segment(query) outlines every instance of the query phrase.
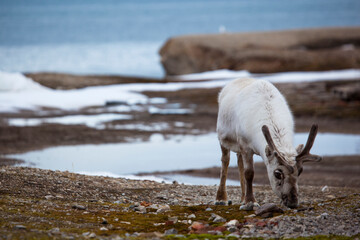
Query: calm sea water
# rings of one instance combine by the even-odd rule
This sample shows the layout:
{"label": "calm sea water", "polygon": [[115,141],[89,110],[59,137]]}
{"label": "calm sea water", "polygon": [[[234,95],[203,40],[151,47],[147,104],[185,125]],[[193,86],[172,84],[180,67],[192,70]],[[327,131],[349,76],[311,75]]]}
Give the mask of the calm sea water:
{"label": "calm sea water", "polygon": [[185,0],[181,1],[171,0],[104,0],[100,1],[88,0],[0,0],[0,70],[7,71],[52,71],[76,73],[101,73],[158,76],[163,75],[157,52],[161,45],[172,36],[185,34],[216,33],[220,31],[239,32],[334,26],[351,26],[360,25],[360,0],[279,0],[275,1],[261,0],[250,0],[246,1],[232,0],[223,1],[217,0]]}

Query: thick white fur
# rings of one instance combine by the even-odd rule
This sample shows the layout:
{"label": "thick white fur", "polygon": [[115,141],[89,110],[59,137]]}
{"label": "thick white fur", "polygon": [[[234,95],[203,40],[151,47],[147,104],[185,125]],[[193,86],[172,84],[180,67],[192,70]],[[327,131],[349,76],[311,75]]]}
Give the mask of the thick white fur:
{"label": "thick white fur", "polygon": [[294,124],[293,118],[287,103],[285,99],[279,91],[269,82],[262,80],[258,80],[247,78],[235,80],[227,84],[222,90],[219,95],[219,109],[217,125],[217,131],[219,140],[222,146],[232,151],[239,153],[254,153],[262,157],[267,166],[269,163],[265,153],[265,149],[267,145],[265,138],[262,132],[262,126],[267,125],[276,146],[280,153],[284,155],[290,165],[295,165],[295,156],[298,154],[293,146]]}

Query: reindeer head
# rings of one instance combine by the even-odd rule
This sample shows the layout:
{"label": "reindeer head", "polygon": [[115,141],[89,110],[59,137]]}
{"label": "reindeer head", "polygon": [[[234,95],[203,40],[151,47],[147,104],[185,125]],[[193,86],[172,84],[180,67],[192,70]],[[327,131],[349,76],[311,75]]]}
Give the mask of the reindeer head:
{"label": "reindeer head", "polygon": [[313,125],[310,131],[308,139],[304,148],[301,143],[296,149],[296,153],[293,155],[286,155],[278,151],[270,134],[269,128],[265,125],[262,128],[267,144],[265,151],[269,163],[267,167],[268,174],[271,186],[273,190],[281,199],[284,205],[291,208],[294,208],[298,206],[298,185],[297,180],[302,171],[303,167],[302,166],[304,162],[317,162],[322,160],[321,156],[310,154],[310,150],[312,147],[317,133],[318,127],[317,125]]}

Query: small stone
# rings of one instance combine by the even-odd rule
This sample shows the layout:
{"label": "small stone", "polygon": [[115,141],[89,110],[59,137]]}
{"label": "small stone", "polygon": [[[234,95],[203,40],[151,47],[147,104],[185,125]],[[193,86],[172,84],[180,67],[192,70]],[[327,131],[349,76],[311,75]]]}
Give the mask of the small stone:
{"label": "small stone", "polygon": [[216,200],[215,205],[220,205],[224,206],[227,204],[225,202],[221,201],[217,201]]}
{"label": "small stone", "polygon": [[234,226],[238,226],[239,225],[239,221],[235,219],[231,220],[224,225],[228,227]]}
{"label": "small stone", "polygon": [[322,190],[320,191],[325,192],[329,190],[329,189],[327,185],[326,185],[320,189]]}
{"label": "small stone", "polygon": [[260,208],[255,211],[255,214],[258,216],[260,216],[266,213],[283,213],[284,211],[275,204],[271,203],[267,203],[263,205]]}
{"label": "small stone", "polygon": [[157,213],[163,213],[171,210],[169,205],[162,205],[162,207],[161,205],[157,211]]}
{"label": "small stone", "polygon": [[230,206],[232,205],[232,201],[230,199],[228,202],[229,207]]}
{"label": "small stone", "polygon": [[76,204],[72,206],[73,209],[82,210],[86,210],[86,207],[82,205],[78,205]]}
{"label": "small stone", "polygon": [[226,222],[226,219],[222,217],[219,216],[217,217],[213,220],[213,222],[218,223],[222,222]]}
{"label": "small stone", "polygon": [[102,227],[101,226],[100,231],[108,231],[108,228],[104,227]]}
{"label": "small stone", "polygon": [[231,226],[227,228],[228,231],[232,233],[238,231],[238,228],[234,226]]}
{"label": "small stone", "polygon": [[167,235],[171,235],[179,233],[178,232],[176,229],[172,228],[167,230],[166,230],[164,234]]}
{"label": "small stone", "polygon": [[194,214],[190,214],[188,217],[189,219],[196,218],[196,215]]}
{"label": "small stone", "polygon": [[172,221],[174,224],[178,222],[178,217],[170,217],[169,216],[168,221]]}
{"label": "small stone", "polygon": [[140,206],[142,205],[136,207],[135,206],[134,211],[142,213],[146,213],[147,211],[145,206]]}
{"label": "small stone", "polygon": [[191,230],[197,231],[201,229],[205,228],[205,225],[199,222],[193,222],[191,226],[190,227]]}
{"label": "small stone", "polygon": [[209,207],[210,208],[206,208],[205,211],[213,211],[213,209]]}
{"label": "small stone", "polygon": [[329,215],[328,213],[323,213],[315,218],[319,219],[327,219]]}
{"label": "small stone", "polygon": [[237,233],[234,232],[226,236],[229,238],[230,237],[234,237],[238,239],[240,239],[240,235]]}
{"label": "small stone", "polygon": [[58,228],[52,228],[50,231],[50,233],[55,234],[60,234],[60,229]]}
{"label": "small stone", "polygon": [[46,195],[45,198],[47,200],[48,200],[55,198],[51,195]]}
{"label": "small stone", "polygon": [[102,218],[102,220],[101,224],[105,225],[109,223],[108,222],[105,218]]}
{"label": "small stone", "polygon": [[169,199],[165,196],[157,196],[158,199],[163,200],[167,200]]}
{"label": "small stone", "polygon": [[16,225],[14,228],[17,229],[24,230],[28,229],[23,225]]}
{"label": "small stone", "polygon": [[255,214],[251,214],[244,217],[247,218],[252,218],[257,216]]}

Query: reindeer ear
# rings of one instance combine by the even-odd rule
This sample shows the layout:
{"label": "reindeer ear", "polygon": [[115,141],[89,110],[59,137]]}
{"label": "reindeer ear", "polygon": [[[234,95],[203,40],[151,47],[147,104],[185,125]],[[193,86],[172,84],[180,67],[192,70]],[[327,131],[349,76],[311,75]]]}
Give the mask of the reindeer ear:
{"label": "reindeer ear", "polygon": [[269,158],[272,154],[273,153],[269,146],[267,145],[266,144],[265,152],[267,157]]}
{"label": "reindeer ear", "polygon": [[318,155],[308,154],[310,155],[307,155],[301,158],[302,163],[307,162],[320,162],[322,159],[322,157]]}
{"label": "reindeer ear", "polygon": [[302,152],[304,145],[303,144],[299,144],[296,148],[297,154],[300,154]]}

